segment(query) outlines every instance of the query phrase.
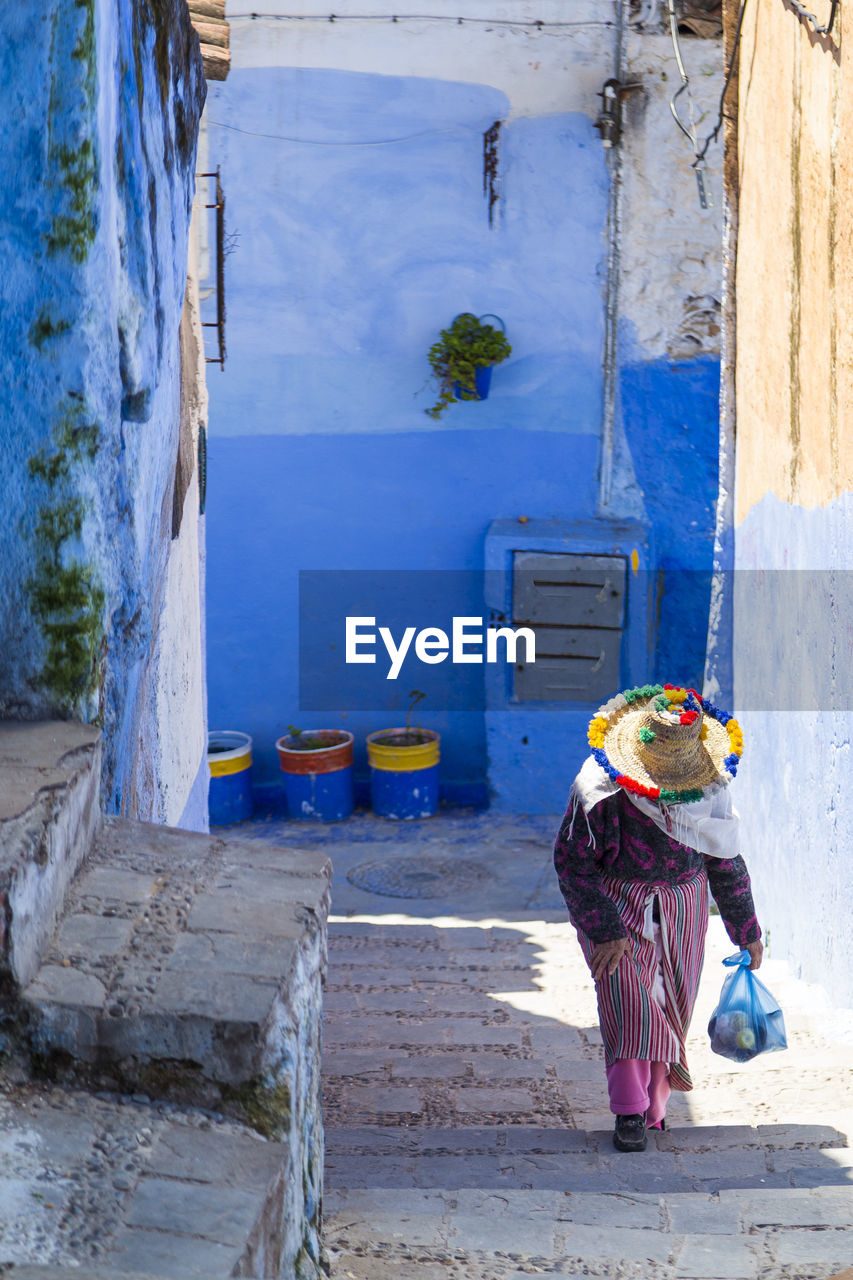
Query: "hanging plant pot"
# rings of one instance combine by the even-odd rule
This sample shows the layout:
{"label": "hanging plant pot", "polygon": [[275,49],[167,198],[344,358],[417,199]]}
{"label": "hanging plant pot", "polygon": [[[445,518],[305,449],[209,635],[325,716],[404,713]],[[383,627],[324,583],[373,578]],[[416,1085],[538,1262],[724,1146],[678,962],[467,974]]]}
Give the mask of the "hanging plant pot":
{"label": "hanging plant pot", "polygon": [[282,772],[289,816],[297,820],[335,822],[349,817],[354,809],[352,772],[353,752],[353,734],[340,730],[303,730],[279,738],[276,743]]}
{"label": "hanging plant pot", "polygon": [[[476,400],[483,401],[487,399],[490,387],[492,372],[492,366],[478,366],[475,371]],[[463,388],[459,382],[454,382],[454,395],[457,400],[463,400]]]}
{"label": "hanging plant pot", "polygon": [[439,734],[432,730],[396,728],[372,733],[367,738],[368,758],[371,770],[371,797],[373,812],[378,816],[401,820],[433,816],[438,810]]}
{"label": "hanging plant pot", "polygon": [[[492,367],[508,358],[512,349],[505,335],[505,325],[501,318],[490,313],[478,317],[470,313],[461,313],[455,317],[448,329],[442,330],[438,340],[429,350],[428,357],[439,392],[436,403],[424,411],[436,421],[450,405],[458,401],[465,402],[484,400],[488,397]],[[482,322],[495,320],[499,328]]]}
{"label": "hanging plant pot", "polygon": [[247,734],[235,731],[211,731],[208,735],[207,759],[210,772],[210,781],[208,805],[210,822],[214,825],[226,825],[251,819],[253,812],[253,801],[251,785],[252,750],[252,738]]}

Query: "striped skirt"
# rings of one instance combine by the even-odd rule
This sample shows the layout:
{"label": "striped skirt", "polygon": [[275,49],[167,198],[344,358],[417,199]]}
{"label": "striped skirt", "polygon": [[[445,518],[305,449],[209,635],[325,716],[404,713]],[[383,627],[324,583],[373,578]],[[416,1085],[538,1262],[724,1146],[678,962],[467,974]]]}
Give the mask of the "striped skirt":
{"label": "striped skirt", "polygon": [[[688,882],[675,885],[622,881],[601,874],[602,889],[615,904],[630,936],[631,948],[623,957],[615,973],[596,984],[600,1025],[607,1066],[622,1058],[669,1062],[669,1079],[672,1089],[686,1091],[693,1088],[685,1056],[685,1042],[696,998],[703,962],[709,903],[707,874],[702,870]],[[661,955],[657,954],[652,923],[655,899],[658,903]],[[595,944],[578,928],[578,938],[588,963]],[[662,1007],[653,995],[659,966],[662,970],[664,999]]]}

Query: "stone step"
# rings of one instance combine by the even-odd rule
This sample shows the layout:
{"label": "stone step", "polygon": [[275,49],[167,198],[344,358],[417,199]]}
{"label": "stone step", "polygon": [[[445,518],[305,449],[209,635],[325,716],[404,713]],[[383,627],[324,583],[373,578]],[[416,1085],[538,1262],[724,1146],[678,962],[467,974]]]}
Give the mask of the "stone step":
{"label": "stone step", "polygon": [[[479,1152],[507,1150],[539,1154],[612,1150],[612,1130],[586,1131],[568,1128],[506,1125],[441,1128],[422,1126],[411,1128],[392,1126],[365,1125],[328,1127],[326,1138],[326,1152],[390,1152],[409,1155],[428,1153]],[[847,1151],[851,1145],[846,1134],[832,1125],[696,1125],[671,1127],[664,1131],[648,1131],[649,1140],[657,1150],[696,1153],[720,1152],[759,1148],[766,1151]]]}
{"label": "stone step", "polygon": [[332,1189],[417,1188],[451,1191],[466,1188],[551,1191],[605,1192],[617,1186],[626,1191],[657,1195],[667,1193],[697,1193],[712,1195],[731,1189],[847,1188],[853,1196],[853,1153],[844,1136],[830,1127],[778,1126],[779,1134],[741,1126],[676,1129],[649,1135],[649,1146],[644,1153],[622,1154],[613,1149],[611,1131],[590,1132],[505,1126],[496,1128],[428,1130],[382,1128],[328,1129],[326,1137],[326,1185]]}
{"label": "stone step", "polygon": [[263,1139],[244,1126],[199,1112],[92,1096],[55,1087],[8,1088],[0,1100],[0,1273],[24,1280],[106,1280],[151,1277],[160,1280],[221,1280],[235,1274],[250,1277],[292,1274],[296,1258],[307,1249],[319,1258],[316,1221],[306,1237],[301,1216],[292,1213],[291,1188],[294,1177],[289,1146]]}
{"label": "stone step", "polygon": [[[154,1276],[149,1272],[145,1274],[116,1271],[112,1268],[105,1269],[86,1266],[81,1267],[75,1266],[63,1267],[35,1266],[27,1264],[19,1265],[12,1263],[7,1265],[2,1274],[12,1280],[168,1280],[164,1275]],[[224,1276],[211,1278],[211,1280],[225,1280]]]}
{"label": "stone step", "polygon": [[286,1130],[308,1091],[318,1089],[317,1072],[297,1081],[297,1064],[305,1058],[305,1046],[318,1045],[324,944],[330,868],[323,855],[305,849],[295,852],[254,841],[239,843],[108,817],[67,897],[64,913],[37,971],[20,996],[31,1048],[44,1070],[99,1087],[226,1108],[270,1134]]}
{"label": "stone step", "polygon": [[605,1192],[465,1188],[456,1190],[356,1189],[329,1191],[326,1203],[326,1237],[333,1277],[354,1277],[361,1280],[440,1280],[449,1265],[467,1280],[520,1280],[528,1274],[621,1276],[637,1280],[759,1280],[785,1276],[803,1280],[830,1276],[849,1260],[853,1243],[853,1187],[812,1190],[723,1190],[717,1195],[637,1193],[620,1185]]}
{"label": "stone step", "polygon": [[70,884],[84,858],[100,822],[99,799],[100,773],[100,733],[95,727],[68,721],[22,722],[3,720],[0,724],[0,921],[0,984],[14,993],[32,980],[61,913]]}
{"label": "stone step", "polygon": [[[27,1264],[19,1265],[13,1263],[8,1265],[2,1274],[9,1280],[171,1280],[164,1272],[156,1276],[149,1272],[144,1274],[137,1272],[118,1271],[112,1268],[70,1266],[66,1267],[35,1266]],[[224,1272],[210,1277],[210,1280],[227,1280]]]}
{"label": "stone step", "polygon": [[[47,1266],[36,1266],[28,1264],[18,1265],[11,1262],[1,1274],[9,1280],[170,1280],[164,1273],[156,1276],[149,1272],[144,1274],[137,1272],[118,1271],[112,1268],[107,1268],[84,1266],[55,1267]],[[216,1276],[211,1276],[209,1280],[227,1280],[223,1272]]]}

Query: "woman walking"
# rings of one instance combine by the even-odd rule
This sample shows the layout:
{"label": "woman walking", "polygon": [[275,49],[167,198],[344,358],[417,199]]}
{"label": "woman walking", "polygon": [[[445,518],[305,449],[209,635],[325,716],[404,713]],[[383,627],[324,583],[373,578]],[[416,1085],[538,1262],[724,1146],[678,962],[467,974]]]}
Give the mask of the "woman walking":
{"label": "woman walking", "polygon": [[646,1149],[646,1128],[663,1128],[670,1090],[692,1089],[685,1053],[685,1041],[696,998],[704,954],[710,888],[731,941],[751,955],[750,969],[759,968],[763,951],[747,868],[739,851],[738,817],[732,808],[728,785],[736,773],[743,746],[739,724],[692,689],[656,684],[619,693],[599,710],[589,727],[590,754],[572,786],[568,809],[556,840],[554,861],[562,892],[596,986],[611,1113],[615,1115],[614,1146],[623,1152]]}

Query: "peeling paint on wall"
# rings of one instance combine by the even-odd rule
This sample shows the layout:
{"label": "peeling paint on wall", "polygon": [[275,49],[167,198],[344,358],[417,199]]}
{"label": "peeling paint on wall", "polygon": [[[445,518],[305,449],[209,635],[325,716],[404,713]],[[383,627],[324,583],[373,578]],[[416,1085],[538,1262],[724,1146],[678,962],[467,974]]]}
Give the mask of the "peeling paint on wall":
{"label": "peeling paint on wall", "polygon": [[[622,233],[621,311],[632,327],[640,358],[720,356],[719,304],[721,287],[722,205],[722,147],[709,151],[709,181],[715,207],[705,210],[700,209],[689,143],[676,127],[668,105],[679,81],[669,36],[630,29],[627,49],[628,79],[644,87],[626,100],[623,142],[624,202]],[[696,107],[696,127],[700,138],[715,125],[722,82],[722,48],[717,40],[693,40],[684,42],[684,53]]]}

